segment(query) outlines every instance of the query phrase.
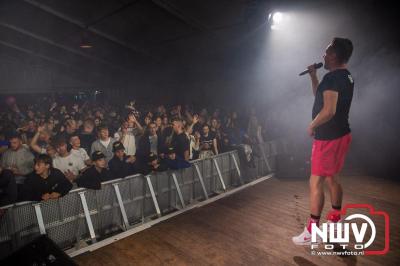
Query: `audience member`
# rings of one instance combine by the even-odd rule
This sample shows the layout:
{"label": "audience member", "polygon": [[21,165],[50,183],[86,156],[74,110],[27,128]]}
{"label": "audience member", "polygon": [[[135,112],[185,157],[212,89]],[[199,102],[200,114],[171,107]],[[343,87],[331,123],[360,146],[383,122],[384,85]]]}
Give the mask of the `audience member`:
{"label": "audience member", "polygon": [[180,157],[187,161],[189,160],[190,155],[189,151],[190,145],[189,141],[186,135],[183,130],[183,127],[182,120],[178,118],[177,118],[172,121],[172,125],[174,134],[171,144],[173,145],[171,145],[174,149],[176,154]]}
{"label": "audience member", "polygon": [[157,128],[156,124],[152,122],[148,126],[145,134],[139,140],[137,153],[140,158],[146,158],[147,154],[153,153],[158,155],[161,151],[162,147],[161,146],[162,144],[160,136],[157,133]]}
{"label": "audience member", "polygon": [[92,143],[91,148],[91,153],[92,155],[95,151],[99,151],[103,153],[106,157],[105,156],[107,163],[113,156],[112,147],[113,143],[117,140],[114,139],[109,136],[109,131],[108,126],[104,125],[102,125],[98,127],[98,139]]}
{"label": "audience member", "polygon": [[135,156],[128,156],[125,152],[125,148],[123,144],[118,141],[113,143],[113,151],[114,155],[112,159],[109,161],[108,165],[110,170],[113,177],[114,178],[121,178],[137,173],[138,167]]}
{"label": "audience member", "polygon": [[75,155],[81,158],[87,166],[91,165],[91,161],[85,149],[81,148],[81,142],[79,137],[78,134],[75,134],[71,136],[69,142],[70,140],[71,151],[70,149],[71,154]]}
{"label": "audience member", "polygon": [[209,127],[206,123],[203,127],[203,131],[200,138],[200,151],[199,158],[202,159],[209,158],[214,155],[218,155],[218,150],[216,137],[214,133],[209,131]]}
{"label": "audience member", "polygon": [[55,147],[57,152],[57,156],[53,160],[53,167],[60,170],[71,182],[75,181],[75,180],[81,171],[86,168],[84,160],[79,156],[75,154],[70,152],[70,149],[65,140],[62,138],[55,141]]}
{"label": "audience member", "polygon": [[168,166],[162,161],[164,160],[159,160],[158,156],[155,154],[151,153],[148,157],[148,167],[147,171],[144,172],[144,174],[148,174],[152,172],[160,172],[168,170]]}
{"label": "audience member", "polygon": [[[59,168],[63,177],[72,182],[79,182],[82,187],[99,188],[102,181],[114,178],[121,178],[138,172],[145,174],[155,171],[164,171],[168,169],[179,169],[191,166],[187,161],[199,158],[208,158],[221,152],[237,150],[242,163],[252,167],[254,154],[259,154],[257,146],[262,141],[261,132],[266,135],[257,118],[254,110],[247,114],[239,113],[233,111],[229,114],[219,109],[196,108],[188,105],[177,105],[167,108],[163,105],[156,106],[148,105],[137,107],[135,101],[130,101],[128,105],[101,104],[96,101],[88,101],[72,102],[65,99],[58,103],[50,97],[37,103],[33,103],[17,105],[15,98],[12,103],[7,103],[7,109],[0,112],[0,204],[7,204],[16,200],[27,175],[32,172],[34,163],[34,154],[45,155],[52,159],[54,167],[48,166],[49,172],[56,176]],[[92,165],[88,154],[98,154],[99,151],[102,155]],[[49,193],[43,199],[54,198],[58,195]],[[145,133],[138,121],[143,121],[147,128]],[[9,137],[10,132],[20,132]],[[42,194],[35,199],[42,199]],[[85,171],[87,165],[91,167]],[[107,165],[111,168],[108,172]]]}
{"label": "audience member", "polygon": [[16,183],[21,186],[24,183],[25,177],[28,174],[33,170],[33,161],[34,157],[32,153],[31,153],[26,145],[22,144],[21,135],[15,134],[9,137],[9,141],[10,145],[8,150],[3,153],[1,159],[1,167],[4,169],[8,169],[12,171],[14,175]]}
{"label": "audience member", "polygon": [[69,192],[72,188],[72,184],[65,176],[61,171],[52,167],[52,161],[51,157],[46,154],[41,154],[36,157],[34,161],[34,172],[28,175],[26,181],[22,187],[21,191],[18,196],[20,201],[45,201],[51,199],[56,199],[63,196]]}
{"label": "audience member", "polygon": [[36,133],[32,139],[30,145],[31,150],[37,154],[46,154],[46,149],[50,144],[51,135],[50,131],[47,130],[45,126],[39,126]]}
{"label": "audience member", "polygon": [[177,156],[173,147],[168,148],[167,157],[165,160],[165,162],[168,168],[171,169],[175,170],[179,169],[186,168],[190,167],[191,165],[189,162],[178,156]]}
{"label": "audience member", "polygon": [[90,189],[97,189],[95,190],[101,189],[101,182],[108,181],[114,179],[111,173],[107,168],[107,163],[105,159],[105,155],[100,151],[96,151],[92,154],[91,158],[93,165],[84,171],[76,180],[78,187],[82,187]]}
{"label": "audience member", "polygon": [[81,148],[85,149],[88,154],[90,152],[92,143],[96,140],[94,129],[95,127],[95,123],[90,119],[86,119],[83,123],[82,129],[79,135],[79,137],[81,141]]}

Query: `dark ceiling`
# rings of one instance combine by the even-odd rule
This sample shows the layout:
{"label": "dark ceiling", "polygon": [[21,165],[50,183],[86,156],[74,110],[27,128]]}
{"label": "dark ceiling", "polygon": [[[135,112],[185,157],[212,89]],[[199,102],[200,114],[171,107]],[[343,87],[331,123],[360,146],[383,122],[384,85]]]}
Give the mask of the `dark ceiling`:
{"label": "dark ceiling", "polygon": [[[2,59],[7,58],[18,61],[23,66],[32,66],[50,70],[91,85],[105,88],[120,87],[137,82],[142,85],[157,78],[160,85],[174,80],[177,84],[186,78],[188,85],[194,78],[225,79],[240,75],[245,76],[246,62],[254,61],[260,55],[256,51],[263,42],[254,38],[264,38],[266,27],[260,27],[267,22],[268,13],[279,7],[287,5],[300,6],[305,9],[326,5],[335,6],[337,2],[304,0],[179,0],[0,0],[0,55]],[[355,10],[369,6],[372,14],[378,13],[376,8],[385,6],[376,0],[354,1],[337,0]],[[90,49],[82,49],[80,45],[83,37],[94,46]],[[17,84],[11,79],[4,84]],[[13,71],[12,75],[18,76],[18,71]],[[0,70],[7,69],[5,64]]]}
{"label": "dark ceiling", "polygon": [[[81,80],[90,81],[96,80],[100,83],[107,82],[115,85],[115,80],[124,81],[135,75],[140,75],[146,71],[164,67],[201,58],[208,58],[217,60],[221,53],[234,46],[246,32],[266,18],[265,1],[246,0],[120,0],[3,0],[0,3],[0,52],[17,59],[24,63],[49,67]],[[90,49],[79,48],[83,38],[94,46]]]}

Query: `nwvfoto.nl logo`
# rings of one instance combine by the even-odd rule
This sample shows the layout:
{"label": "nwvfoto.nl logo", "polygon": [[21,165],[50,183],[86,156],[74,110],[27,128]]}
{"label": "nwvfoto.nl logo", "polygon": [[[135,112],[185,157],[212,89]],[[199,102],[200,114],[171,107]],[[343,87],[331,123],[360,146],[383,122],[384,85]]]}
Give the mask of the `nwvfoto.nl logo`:
{"label": "nwvfoto.nl logo", "polygon": [[[364,255],[381,255],[386,254],[389,250],[389,215],[383,211],[375,211],[372,205],[364,204],[348,204],[342,209],[341,214],[343,218],[349,209],[365,209],[369,210],[369,215],[359,214],[353,214],[346,217],[343,222],[335,223],[323,223],[320,229],[316,224],[312,224],[312,230],[311,249],[321,248],[321,246],[327,250],[334,250],[334,244],[339,245],[344,250],[347,248],[353,248],[357,251],[364,251]],[[376,240],[377,234],[376,226],[369,216],[377,216],[383,216],[385,226],[384,231],[384,247],[380,250],[368,249],[374,242]],[[350,238],[351,234],[354,237],[355,243],[350,245]],[[368,237],[366,233],[369,227],[371,233]],[[358,221],[362,220],[361,224],[354,221],[356,218]]]}

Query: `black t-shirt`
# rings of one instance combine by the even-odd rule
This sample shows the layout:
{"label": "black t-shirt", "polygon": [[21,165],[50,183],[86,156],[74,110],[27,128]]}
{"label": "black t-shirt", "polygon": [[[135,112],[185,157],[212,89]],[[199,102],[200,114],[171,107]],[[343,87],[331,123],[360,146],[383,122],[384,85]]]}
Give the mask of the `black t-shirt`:
{"label": "black t-shirt", "polygon": [[213,145],[213,140],[216,138],[216,134],[214,132],[210,131],[209,132],[207,136],[201,135],[200,139],[200,143],[202,147],[204,144],[208,144],[208,149],[204,148],[201,149],[204,150],[212,150],[214,148]]}
{"label": "black t-shirt", "polygon": [[158,172],[162,172],[168,170],[168,167],[166,163],[162,161],[160,161],[158,167],[156,168],[152,166],[149,166],[150,173],[151,171]]}
{"label": "black t-shirt", "polygon": [[94,134],[88,134],[80,133],[79,136],[81,144],[81,148],[85,149],[88,154],[90,154],[91,148],[92,143],[97,140]]}
{"label": "black t-shirt", "polygon": [[101,182],[109,181],[110,180],[114,179],[111,173],[108,169],[102,169],[100,173],[96,170],[95,166],[91,166],[91,167],[84,171],[81,176],[77,179],[76,180],[78,187],[82,187],[90,189],[101,189]]}
{"label": "black t-shirt", "polygon": [[184,134],[183,132],[178,135],[174,135],[172,142],[172,146],[174,147],[176,155],[182,158],[185,158],[184,153],[185,151],[189,151],[190,145],[190,144],[189,140],[185,133]]}
{"label": "black t-shirt", "polygon": [[60,193],[62,197],[69,192],[72,187],[71,183],[60,170],[54,168],[50,168],[50,173],[46,180],[34,172],[30,173],[27,177],[23,186],[20,194],[19,199],[23,201],[41,201],[44,194],[49,193],[55,192]]}
{"label": "black t-shirt", "polygon": [[202,124],[199,122],[197,122],[193,127],[193,134],[196,132],[200,132],[200,133],[202,132],[203,124]]}
{"label": "black t-shirt", "polygon": [[334,71],[327,73],[323,78],[317,89],[312,114],[312,120],[316,117],[323,108],[323,91],[330,90],[338,92],[338,98],[336,112],[333,118],[315,129],[315,139],[320,140],[330,140],[339,138],[351,132],[348,120],[350,108],[353,96],[354,82],[350,72],[346,69],[339,69]]}
{"label": "black t-shirt", "polygon": [[125,155],[122,161],[117,157],[115,156],[109,161],[108,165],[113,178],[123,178],[127,176],[131,175],[137,172],[136,169],[137,163],[129,163],[125,161],[129,158]]}

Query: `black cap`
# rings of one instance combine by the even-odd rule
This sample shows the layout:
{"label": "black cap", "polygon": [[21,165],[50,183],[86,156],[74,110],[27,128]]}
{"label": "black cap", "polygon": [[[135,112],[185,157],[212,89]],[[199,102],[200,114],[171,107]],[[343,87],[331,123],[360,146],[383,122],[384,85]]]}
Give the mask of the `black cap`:
{"label": "black cap", "polygon": [[167,151],[167,154],[171,154],[175,153],[175,149],[173,147],[169,147]]}
{"label": "black cap", "polygon": [[102,152],[98,151],[94,152],[93,152],[91,157],[92,161],[95,161],[100,159],[105,158],[105,156]]}
{"label": "black cap", "polygon": [[153,153],[150,153],[148,157],[148,162],[151,162],[158,159],[157,155]]}
{"label": "black cap", "polygon": [[125,150],[125,148],[123,144],[119,141],[117,141],[113,143],[113,147],[112,151],[115,152],[119,150]]}

